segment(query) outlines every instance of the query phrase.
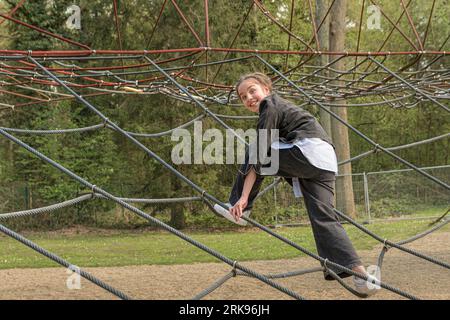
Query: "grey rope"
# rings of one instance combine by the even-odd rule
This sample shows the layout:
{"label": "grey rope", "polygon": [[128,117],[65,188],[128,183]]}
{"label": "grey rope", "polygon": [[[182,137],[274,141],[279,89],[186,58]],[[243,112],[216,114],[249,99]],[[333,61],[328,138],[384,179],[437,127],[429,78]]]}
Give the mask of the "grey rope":
{"label": "grey rope", "polygon": [[368,56],[369,59],[387,72],[396,78],[410,88],[422,96],[426,98],[439,106],[448,112],[450,112],[450,109],[423,91],[416,87],[415,87],[407,81],[405,80],[382,64],[375,59],[370,56]]}
{"label": "grey rope", "polygon": [[[288,83],[292,85],[295,89],[323,110],[328,113],[338,121],[350,129],[354,132],[359,136],[369,143],[374,146],[378,146],[378,148],[391,157],[395,159],[433,181],[448,190],[450,190],[450,186],[446,183],[429,174],[388,150],[375,142],[341,118],[338,115],[324,107],[323,104],[306,92],[304,90],[287,78],[279,71],[269,63],[258,55],[255,56],[264,64],[281,77]],[[375,63],[379,64],[377,61],[372,59]]]}
{"label": "grey rope", "polygon": [[[54,76],[47,70],[36,62],[32,57],[28,58],[33,61],[36,65],[40,67],[55,80],[59,82],[60,84],[64,86],[70,91],[80,100],[93,110],[95,112],[103,118],[105,117],[96,109],[89,104],[79,96],[66,86]],[[153,156],[158,160],[161,160],[149,150],[145,148],[143,149],[147,151],[147,153],[149,153]],[[186,180],[189,180],[183,176],[180,175],[180,179],[181,178],[187,182],[191,182]],[[178,173],[178,172],[171,167],[169,166],[165,166],[167,167],[173,171],[173,172]],[[125,132],[116,126],[115,127],[116,129],[123,133]],[[197,187],[191,183],[190,184],[193,188]],[[3,135],[8,136],[3,133],[0,131]],[[138,142],[131,139],[132,140],[136,143]],[[126,132],[125,135],[127,136]],[[113,200],[115,199],[110,198]],[[88,183],[85,181],[84,181],[84,182]],[[130,139],[129,135],[128,136]]]}
{"label": "grey rope", "polygon": [[[117,197],[121,200],[128,203],[147,203],[151,204],[162,203],[179,203],[195,201],[201,201],[203,197],[189,197],[171,198],[151,199],[130,198],[123,198]],[[106,197],[100,194],[96,194],[97,197],[106,199]]]}
{"label": "grey rope", "polygon": [[[353,294],[361,298],[367,298],[368,296],[367,294],[363,294],[358,292],[353,288],[343,281],[341,277],[339,277],[336,273],[329,269],[326,269],[327,273],[335,279],[340,285]],[[415,297],[412,299],[417,300],[419,299]]]}
{"label": "grey rope", "polygon": [[[48,130],[32,130],[24,129],[10,128],[0,127],[2,129],[9,132],[20,134],[39,134],[46,135],[57,134],[78,133],[97,130],[105,127],[105,124],[99,124],[88,127],[68,129]],[[198,121],[206,117],[206,115],[202,114],[191,120],[186,123],[172,129],[162,132],[149,134],[147,133],[139,133],[127,132],[129,135],[137,137],[145,137],[149,138],[158,137],[171,134],[173,132],[178,129],[182,129],[188,127],[196,121]],[[115,128],[106,123],[106,127],[114,130]]]}
{"label": "grey rope", "polygon": [[[75,205],[84,201],[93,199],[94,198],[98,198],[107,199],[103,195],[95,193],[92,193],[59,203],[44,207],[38,208],[22,211],[6,213],[0,213],[0,220],[5,219],[36,215],[38,214],[51,212],[57,210]],[[152,204],[161,203],[175,203],[195,201],[200,201],[203,199],[200,197],[186,197],[182,198],[174,198],[152,199],[125,198],[117,198],[128,203],[148,203]]]}
{"label": "grey rope", "polygon": [[277,186],[282,180],[280,177],[277,177],[274,182],[273,182],[261,191],[259,192],[255,198],[255,200],[259,198],[269,191],[273,188]]}
{"label": "grey rope", "polygon": [[[269,229],[269,228],[262,225],[250,218],[243,216],[240,218],[249,222],[255,226],[268,233],[278,239],[288,244],[302,252],[307,255],[323,263],[325,259],[321,257],[298,245],[292,241],[283,237]],[[327,263],[331,266],[362,279],[368,280],[367,276],[363,274],[355,272],[354,271],[343,266],[328,260]],[[380,282],[380,286],[388,290],[410,299],[418,299],[412,295],[394,287],[390,285]]]}
{"label": "grey rope", "polygon": [[[182,175],[176,170],[165,162],[150,150],[128,135],[120,128],[116,125],[112,123],[101,113],[94,107],[68,87],[60,80],[36,61],[34,58],[30,57],[28,58],[45,72],[53,79],[59,83],[66,88],[66,89],[74,95],[84,104],[106,121],[108,121],[110,125],[114,126],[114,128],[126,136],[135,143],[170,170],[175,173],[178,177],[182,179],[198,191],[201,191],[198,186],[193,183],[188,179]],[[162,70],[159,70],[176,85],[195,102],[207,112],[209,111],[204,106],[191,96],[189,92],[166,73]],[[208,198],[221,205],[225,207],[221,202],[209,195],[205,194]],[[213,115],[212,116],[215,120],[227,127],[223,122]],[[147,61],[151,62],[155,67],[160,69],[153,61],[145,57]],[[274,68],[258,56],[257,57],[269,66]],[[359,275],[361,278],[361,274],[353,273],[355,275]],[[301,91],[298,87],[294,85],[297,89]],[[343,122],[348,126],[349,126],[344,120]],[[266,229],[273,234],[271,230]],[[294,244],[296,247],[300,248],[300,247]],[[399,158],[404,162],[404,159]],[[278,239],[281,237],[277,235]],[[352,273],[354,271],[348,270]],[[287,81],[292,84],[288,79]],[[363,136],[370,141],[367,137]],[[363,274],[362,277],[366,277]],[[390,286],[386,286],[387,288]]]}
{"label": "grey rope", "polygon": [[[43,66],[36,61],[33,57],[29,56],[28,55],[28,59],[50,76],[53,80],[57,82],[69,92],[76,97],[76,99],[87,107],[96,114],[104,121],[115,130],[123,135],[132,142],[149,155],[160,163],[178,177],[198,192],[202,192],[204,190],[190,180],[152,151],[117,125],[111,121],[95,107],[69,87],[57,77]],[[221,202],[210,194],[205,194],[204,196],[213,201],[225,207],[225,204]],[[195,100],[206,112],[207,110],[204,106]],[[154,64],[151,60],[146,57],[145,58]],[[160,67],[155,64],[158,69]],[[190,94],[187,92],[188,96]],[[219,121],[223,123],[220,119]],[[227,128],[226,124],[224,124]],[[215,117],[214,115],[211,116]]]}
{"label": "grey rope", "polygon": [[[0,224],[0,231],[6,235],[20,242],[41,254],[61,265],[67,268],[70,268],[73,272],[73,265],[67,261],[41,247],[17,233]],[[125,294],[118,290],[110,286],[87,272],[77,268],[76,272],[81,276],[86,279],[98,286],[102,288],[120,298],[126,300],[132,299]]]}
{"label": "grey rope", "polygon": [[208,295],[217,289],[230,279],[236,276],[236,274],[234,270],[233,270],[218,280],[213,284],[207,288],[202,291],[192,298],[192,300],[199,300]]}
{"label": "grey rope", "polygon": [[[373,238],[384,244],[385,248],[387,244],[387,246],[394,247],[400,250],[411,254],[448,269],[450,269],[450,265],[447,263],[413,250],[394,243],[386,239],[383,239],[369,230],[346,215],[338,210],[332,207],[330,207],[336,214],[350,223],[359,229]],[[307,193],[316,201],[328,207],[328,205],[316,198],[311,193],[306,190],[302,189],[302,192]],[[251,219],[244,216],[241,218],[248,221],[252,221],[256,224],[260,225]],[[264,228],[272,232],[265,227]],[[313,255],[317,257],[319,256]],[[344,271],[348,272],[347,270]]]}
{"label": "grey rope", "polygon": [[93,197],[90,195],[84,195],[77,198],[66,201],[56,204],[40,208],[33,209],[22,211],[7,213],[0,214],[0,220],[5,220],[5,219],[21,217],[34,215],[44,213],[46,213],[74,205],[87,200],[89,200]]}
{"label": "grey rope", "polygon": [[127,131],[128,134],[135,137],[142,137],[149,138],[158,137],[170,134],[176,130],[185,128],[191,125],[196,121],[198,121],[206,117],[206,115],[202,114],[184,124],[181,125],[177,127],[163,132],[150,134],[142,133],[135,133]]}
{"label": "grey rope", "polygon": [[[450,137],[450,133],[448,133],[428,139],[423,140],[408,144],[392,147],[391,147],[385,148],[390,151],[394,151],[408,148],[413,147],[420,145],[437,141],[445,138]],[[337,164],[341,165],[360,159],[373,153],[376,153],[380,149],[377,147],[372,150],[366,152],[359,155],[346,160],[341,161]]]}
{"label": "grey rope", "polygon": [[[294,271],[281,273],[277,274],[266,274],[265,276],[271,279],[274,279],[287,278],[301,275],[322,271],[324,271],[324,268],[320,267],[314,267],[316,268],[312,268]],[[241,276],[250,276],[247,274],[245,274],[237,270],[236,275]]]}
{"label": "grey rope", "polygon": [[244,116],[230,115],[226,115],[218,114],[216,113],[215,115],[220,118],[229,119],[250,120],[248,119],[257,119],[260,117],[256,116]]}
{"label": "grey rope", "polygon": [[[399,245],[403,245],[409,243],[426,236],[427,235],[443,227],[448,223],[450,222],[450,219],[445,220],[439,224],[421,233],[402,241],[397,242],[396,244]],[[386,252],[389,250],[391,246],[387,245],[385,239],[383,247],[379,255],[377,264],[380,269],[381,269],[384,257]]]}
{"label": "grey rope", "polygon": [[421,233],[405,240],[396,243],[399,245],[403,245],[412,242],[416,240],[424,237],[429,234],[430,234],[435,231],[442,228],[443,227],[448,223],[450,222],[450,221],[448,218],[441,223],[433,227],[428,230]]}
{"label": "grey rope", "polygon": [[73,133],[77,133],[91,131],[101,129],[105,126],[102,124],[97,124],[99,125],[94,125],[89,127],[79,128],[70,129],[50,130],[30,130],[24,129],[8,128],[0,127],[0,129],[10,132],[21,134],[58,134]]}
{"label": "grey rope", "polygon": [[432,225],[438,222],[444,218],[450,211],[450,207],[444,214],[431,223],[429,224]]}
{"label": "grey rope", "polygon": [[[199,300],[216,290],[230,279],[237,276],[251,276],[238,270],[237,271],[233,269],[233,270],[222,277],[194,297],[193,300]],[[324,269],[321,267],[314,268],[295,271],[277,274],[266,274],[265,276],[270,279],[285,278],[302,275],[315,272],[323,271]]]}
{"label": "grey rope", "polygon": [[85,180],[66,168],[41,153],[25,143],[1,129],[0,130],[0,134],[22,147],[49,164],[68,175],[94,192],[99,193],[108,199],[113,201],[125,208],[135,213],[145,219],[168,231],[204,251],[224,262],[240,270],[252,275],[263,282],[296,299],[303,299],[303,297],[271,280],[258,273],[235,262],[216,251],[211,249],[174,228],[151,216],[139,209],[128,204],[109,193]]}
{"label": "grey rope", "polygon": [[450,264],[447,263],[426,255],[411,249],[403,247],[400,245],[392,242],[386,239],[383,239],[366,228],[339,211],[333,207],[333,211],[341,217],[362,231],[385,245],[396,248],[400,250],[411,254],[418,257],[426,260],[433,263],[441,266],[445,268],[450,269]]}

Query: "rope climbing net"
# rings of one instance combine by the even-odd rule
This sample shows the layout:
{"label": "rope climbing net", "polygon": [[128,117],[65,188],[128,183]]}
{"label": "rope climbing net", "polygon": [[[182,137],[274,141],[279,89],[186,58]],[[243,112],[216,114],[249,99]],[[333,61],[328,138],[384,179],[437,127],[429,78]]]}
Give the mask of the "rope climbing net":
{"label": "rope climbing net", "polygon": [[[372,149],[357,156],[340,161],[341,166],[378,152],[383,153],[415,171],[445,190],[450,190],[448,183],[431,175],[393,152],[448,138],[450,133],[395,147],[384,147],[340,117],[334,110],[339,107],[372,108],[387,106],[394,108],[414,108],[426,103],[436,108],[445,115],[450,111],[448,105],[450,72],[448,62],[448,52],[443,51],[449,38],[436,50],[425,50],[424,45],[427,35],[419,36],[404,1],[402,15],[407,17],[416,40],[412,40],[401,30],[396,22],[385,15],[393,28],[377,52],[339,52],[321,51],[317,34],[335,2],[331,3],[322,21],[312,26],[313,33],[309,42],[279,22],[259,0],[248,2],[268,19],[276,28],[304,46],[304,50],[243,49],[232,47],[249,14],[249,9],[229,48],[215,48],[210,46],[207,16],[205,20],[206,40],[202,40],[191,26],[176,2],[171,1],[177,13],[199,43],[199,47],[192,48],[157,50],[97,50],[18,20],[12,16],[24,4],[22,0],[9,14],[0,14],[4,19],[74,46],[80,50],[43,51],[0,50],[0,119],[33,105],[46,105],[66,100],[75,100],[99,117],[97,122],[88,127],[61,129],[32,129],[0,127],[1,135],[57,169],[92,192],[79,197],[46,207],[23,211],[0,214],[0,221],[51,212],[97,198],[109,200],[162,228],[224,262],[233,269],[193,299],[200,299],[215,290],[232,277],[239,276],[253,277],[296,299],[303,299],[303,296],[277,283],[274,279],[301,275],[313,272],[327,272],[345,288],[357,296],[364,297],[348,286],[330,267],[366,280],[367,276],[356,272],[319,256],[248,217],[242,217],[249,223],[319,262],[321,267],[279,274],[261,274],[210,248],[132,205],[130,203],[147,203],[201,201],[213,211],[213,204],[226,205],[205,189],[184,175],[138,139],[161,137],[208,118],[237,135],[225,121],[229,119],[254,120],[254,116],[238,116],[225,113],[239,103],[232,84],[220,80],[221,70],[236,64],[243,64],[259,70],[266,70],[271,75],[275,90],[284,97],[302,102],[300,106],[312,105],[328,114],[366,142]],[[129,141],[189,186],[199,196],[168,199],[135,199],[118,197],[53,160],[17,137],[21,135],[50,135],[79,133],[106,129],[111,130]],[[198,114],[186,122],[162,132],[153,133],[131,132],[124,129],[88,101],[93,97],[107,95],[158,95],[196,106]],[[409,243],[445,226],[449,221],[444,214],[440,222],[427,231],[400,242],[394,242],[378,236],[337,209],[332,208],[336,214],[379,242],[384,246],[377,261],[380,269],[387,249],[394,248],[450,270],[450,264],[404,246]],[[0,224],[0,231],[24,244],[122,299],[131,299],[128,295],[112,287],[83,270]],[[395,52],[382,50],[394,31],[400,33],[411,46],[413,51]],[[269,61],[273,57],[279,56],[298,60],[295,66],[287,68]],[[381,281],[379,286],[409,299],[419,299],[413,295]],[[407,60],[400,69],[393,69],[399,59]],[[278,180],[261,192],[259,196],[277,186]],[[223,112],[214,112],[209,106],[219,106]],[[206,72],[203,77],[198,70],[213,70],[217,72]],[[165,59],[154,59],[158,55],[167,55]],[[329,60],[325,63],[321,60],[325,55]],[[168,2],[164,1],[160,13]],[[21,103],[8,103],[13,100]]]}

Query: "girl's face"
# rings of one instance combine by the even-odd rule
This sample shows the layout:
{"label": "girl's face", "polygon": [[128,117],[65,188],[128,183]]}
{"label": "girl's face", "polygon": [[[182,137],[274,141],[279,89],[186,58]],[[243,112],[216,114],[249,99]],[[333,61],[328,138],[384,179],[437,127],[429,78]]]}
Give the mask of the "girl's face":
{"label": "girl's face", "polygon": [[238,94],[245,107],[252,112],[258,112],[260,103],[264,98],[270,94],[270,89],[255,79],[251,78],[245,80],[239,85],[238,90]]}

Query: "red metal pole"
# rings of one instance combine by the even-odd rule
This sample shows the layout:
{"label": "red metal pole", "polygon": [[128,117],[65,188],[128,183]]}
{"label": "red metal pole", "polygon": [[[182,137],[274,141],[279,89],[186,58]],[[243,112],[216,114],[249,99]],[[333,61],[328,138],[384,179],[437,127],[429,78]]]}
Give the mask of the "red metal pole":
{"label": "red metal pole", "polygon": [[386,15],[379,5],[376,4],[374,0],[370,0],[373,4],[377,6],[382,14],[393,26],[411,45],[416,51],[419,51],[419,49],[409,37],[397,26],[398,22],[394,24],[390,18]]}
{"label": "red metal pole", "polygon": [[[288,50],[266,50],[250,49],[228,48],[210,48],[200,47],[198,48],[181,48],[175,49],[153,50],[85,50],[53,51],[34,51],[12,50],[0,50],[0,56],[5,55],[2,58],[9,56],[14,60],[14,56],[18,56],[47,57],[75,57],[95,55],[128,54],[147,55],[151,54],[172,53],[191,52],[191,53],[204,51],[225,52],[254,53],[252,54],[279,54],[302,55],[313,55],[318,53],[310,51]],[[419,50],[413,51],[385,51],[363,52],[339,52],[325,51],[320,53],[333,56],[388,56],[425,54],[430,55],[450,55],[450,51],[428,50],[423,52]]]}
{"label": "red metal pole", "polygon": [[204,0],[205,14],[205,28],[206,42],[206,46],[209,47],[211,46],[210,37],[209,20],[209,5],[208,0]]}
{"label": "red metal pole", "polygon": [[203,42],[193,28],[189,23],[181,10],[178,6],[175,0],[171,0],[171,1],[175,8],[177,12],[183,21],[187,26],[188,28],[197,40],[200,46],[204,46],[204,44]]}
{"label": "red metal pole", "polygon": [[0,13],[0,17],[2,17],[6,19],[31,29],[50,36],[52,37],[71,44],[81,47],[85,49],[90,50],[90,48],[89,47],[85,45],[69,39],[65,38],[61,36],[40,28],[29,24],[24,22],[8,16],[4,14]]}
{"label": "red metal pole", "polygon": [[[204,0],[205,18],[205,30],[206,46],[209,48],[211,44],[210,43],[210,39],[209,20],[209,5],[208,0]],[[206,52],[205,57],[206,64],[205,71],[206,80],[208,81],[208,65],[207,67],[208,61],[208,52]]]}
{"label": "red metal pole", "polygon": [[[26,0],[23,0],[15,6],[15,8],[10,11],[7,15],[7,16],[11,17],[21,6],[22,8],[22,6]],[[7,20],[2,20],[1,22],[0,20],[0,25],[5,21]]]}
{"label": "red metal pole", "polygon": [[318,39],[317,29],[313,12],[311,0],[308,0],[309,7],[311,20],[313,29],[313,36],[315,40],[316,44],[317,51],[320,51],[320,45]]}
{"label": "red metal pole", "polygon": [[403,0],[401,0],[401,4],[406,14],[408,21],[409,22],[414,33],[419,44],[420,49],[423,51],[424,49],[422,42],[418,34],[411,17],[405,5]]}

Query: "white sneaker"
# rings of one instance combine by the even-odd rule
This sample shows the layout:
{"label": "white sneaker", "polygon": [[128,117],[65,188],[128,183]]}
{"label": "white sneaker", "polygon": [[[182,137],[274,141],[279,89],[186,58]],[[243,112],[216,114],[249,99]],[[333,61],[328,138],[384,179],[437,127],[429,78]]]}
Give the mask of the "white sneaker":
{"label": "white sneaker", "polygon": [[[218,204],[215,204],[214,207],[215,211],[230,221],[234,223],[242,226],[246,226],[247,225],[247,221],[240,218],[236,223],[236,221],[234,217],[230,214],[229,210],[224,208]],[[249,217],[251,210],[246,210],[242,213],[245,217]],[[227,205],[229,209],[231,206],[230,202],[229,204],[228,202]]]}
{"label": "white sneaker", "polygon": [[368,280],[366,280],[359,278],[355,276],[353,278],[355,289],[358,293],[367,295],[368,296],[372,296],[378,292],[380,288],[379,285],[380,281],[375,277],[371,275],[366,275],[368,276]]}

